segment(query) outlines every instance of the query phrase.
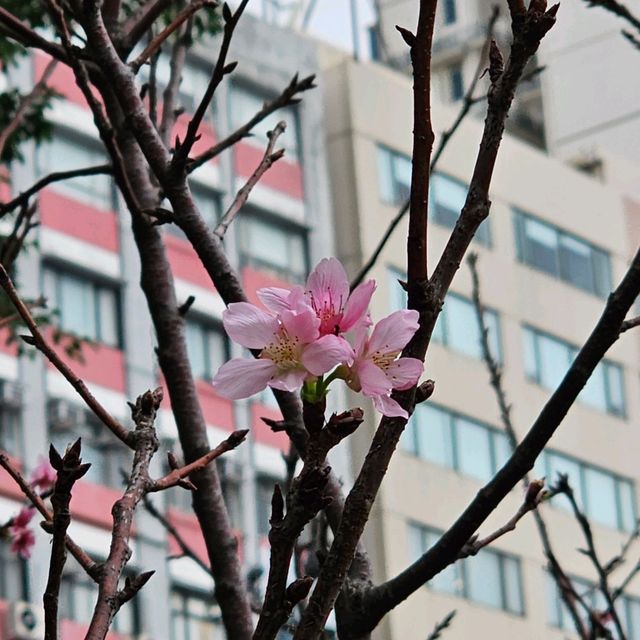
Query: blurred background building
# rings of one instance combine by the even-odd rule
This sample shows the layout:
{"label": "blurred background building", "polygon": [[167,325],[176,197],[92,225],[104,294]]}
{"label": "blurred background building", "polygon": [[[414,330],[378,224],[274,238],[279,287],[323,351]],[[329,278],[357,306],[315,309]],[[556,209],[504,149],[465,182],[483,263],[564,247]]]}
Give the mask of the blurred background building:
{"label": "blurred background building", "polygon": [[[338,28],[358,46],[346,53],[302,32],[315,23],[320,36],[322,3],[260,2],[238,28],[232,56],[241,62],[230,83],[220,85],[199,145],[202,150],[248,119],[267,98],[276,96],[295,74],[319,71],[319,88],[305,95],[303,102],[264,121],[253,136],[194,173],[191,185],[202,211],[214,222],[258,163],[266,145],[266,133],[282,118],[288,123],[281,140],[287,155],[267,172],[224,241],[252,299],[259,286],[303,281],[310,267],[323,256],[337,254],[353,276],[371,254],[390,220],[409,194],[411,138],[411,82],[394,24],[414,25],[415,2],[379,1],[371,57],[365,51],[362,3],[339,3],[346,17]],[[626,134],[617,127],[639,102],[635,86],[608,79],[596,100],[582,56],[603,46],[633,63],[615,24],[597,36],[580,22],[595,15],[576,4],[576,23],[564,24],[566,8],[537,62],[547,68],[521,91],[499,159],[492,190],[492,212],[475,239],[491,343],[502,364],[517,431],[523,435],[594,324],[610,288],[618,281],[640,239],[640,209],[629,186],[638,175],[630,142],[636,119],[628,115]],[[433,542],[508,456],[509,449],[480,352],[468,270],[462,266],[447,299],[429,352],[426,373],[438,383],[433,400],[417,409],[377,501],[365,536],[378,582],[394,576]],[[47,295],[61,329],[91,339],[75,367],[101,401],[120,419],[127,420],[126,400],[161,382],[155,362],[153,331],[138,284],[139,266],[128,217],[109,176],[94,176],[52,186],[41,194],[37,243],[19,263],[19,282],[25,296]],[[219,464],[245,569],[259,591],[268,552],[266,538],[272,484],[283,477],[286,437],[271,432],[258,417],[279,415],[269,394],[234,404],[215,396],[208,382],[223,360],[242,352],[221,333],[222,302],[181,232],[167,225],[164,235],[180,301],[194,295],[187,331],[190,356],[213,446],[234,428],[252,427],[248,442]],[[425,637],[438,619],[455,607],[459,612],[448,637],[457,640],[489,628],[495,637],[564,638],[572,627],[554,592],[532,522],[525,520],[517,530],[471,560],[456,564],[392,613],[373,636],[386,639]],[[638,337],[629,333],[607,356],[540,462],[536,473],[552,478],[558,470],[569,474],[604,552],[615,553],[635,525],[639,404]],[[88,415],[67,383],[40,358],[19,357],[14,346],[0,345],[0,446],[13,453],[28,472],[53,442],[62,447],[79,434],[92,471],[74,492],[72,533],[98,560],[108,549],[111,505],[119,495],[120,469],[128,463],[121,450]],[[208,575],[189,558],[178,558],[178,547],[157,522],[142,510],[138,511],[132,570],[156,569],[156,575],[128,608],[118,613],[112,639],[209,640],[223,637]],[[435,130],[444,131],[455,118],[458,103],[477,65],[489,11],[484,4],[441,2],[435,52]],[[26,162],[13,168],[13,189],[17,194],[45,172],[105,162],[90,115],[68,69],[57,68],[52,85],[62,94],[50,115],[55,132],[49,145],[27,149]],[[0,640],[42,638],[38,620],[50,549],[47,535],[39,532],[33,559],[26,564],[9,553],[8,543],[0,542]],[[432,183],[430,262],[432,269],[461,208],[481,132],[480,121],[469,118],[444,152]],[[404,228],[401,223],[371,274],[379,282],[373,314],[378,319],[403,305]],[[82,638],[95,598],[93,586],[70,560],[62,591],[63,639]],[[583,542],[562,501],[543,507],[553,540],[570,573],[588,585],[595,580],[586,560],[574,551]],[[180,135],[206,84],[216,47],[198,47],[188,61],[179,96],[186,111],[175,131]],[[185,539],[206,559],[188,493],[177,489],[153,497]],[[347,484],[357,473],[375,425],[374,415],[333,463]],[[631,638],[640,639],[640,587],[633,582],[620,607]],[[20,496],[6,474],[0,474],[0,522],[18,510]],[[8,82],[28,86],[39,76],[47,60],[35,55]],[[485,527],[503,524],[518,507],[522,495],[516,490]],[[176,441],[175,426],[167,404],[159,421],[165,449]],[[159,79],[166,82],[168,65],[161,59]],[[24,614],[32,612],[37,623],[28,629]]]}

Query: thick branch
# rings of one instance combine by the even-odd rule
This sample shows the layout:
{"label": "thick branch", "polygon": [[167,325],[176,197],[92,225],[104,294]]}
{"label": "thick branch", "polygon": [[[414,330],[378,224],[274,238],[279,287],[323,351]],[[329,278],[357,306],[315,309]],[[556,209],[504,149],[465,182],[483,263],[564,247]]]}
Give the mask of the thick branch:
{"label": "thick branch", "polygon": [[0,29],[6,30],[7,35],[26,47],[30,47],[39,49],[47,53],[57,60],[67,63],[67,55],[63,48],[47,40],[39,35],[5,8],[0,5]]}
{"label": "thick branch", "polygon": [[110,625],[121,604],[118,594],[118,585],[121,574],[132,553],[129,544],[135,509],[144,496],[148,482],[148,471],[151,460],[158,448],[158,441],[155,431],[154,424],[162,397],[161,388],[139,396],[131,413],[135,424],[134,436],[135,440],[135,450],[132,468],[124,494],[112,507],[113,526],[109,554],[104,564],[99,584],[97,603],[86,636],[86,640],[104,640],[109,630]]}
{"label": "thick branch", "polygon": [[[425,288],[427,284],[427,220],[430,161],[434,137],[431,121],[430,92],[431,62],[431,50],[437,0],[421,0],[416,36],[404,29],[399,30],[410,48],[414,80],[414,125],[409,227],[407,244],[408,282],[409,307],[422,312],[427,302]],[[294,636],[295,640],[318,638],[343,584],[371,509],[376,492],[381,482],[398,439],[406,423],[406,419],[390,419],[389,423],[395,426],[397,431],[396,442],[389,445],[372,444],[356,482],[346,501],[342,519],[327,558],[321,570],[316,586]],[[405,404],[414,402],[415,388],[403,394]],[[428,340],[424,340],[424,351],[412,355],[424,359]],[[383,422],[376,435],[388,428]],[[417,333],[425,331],[421,326]],[[381,455],[380,462],[374,459]]]}

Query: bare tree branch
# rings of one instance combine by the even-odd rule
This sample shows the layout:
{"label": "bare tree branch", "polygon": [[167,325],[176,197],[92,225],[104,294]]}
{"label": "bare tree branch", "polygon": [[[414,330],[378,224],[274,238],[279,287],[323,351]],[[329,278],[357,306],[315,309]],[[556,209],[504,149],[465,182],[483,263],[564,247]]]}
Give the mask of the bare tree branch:
{"label": "bare tree branch", "polygon": [[53,510],[52,529],[52,545],[48,579],[43,598],[45,623],[45,640],[58,640],[58,600],[63,570],[66,560],[66,533],[71,521],[70,509],[71,493],[74,484],[88,471],[90,464],[82,464],[80,456],[81,449],[80,438],[61,456],[52,445],[49,453],[50,463],[57,472],[57,477],[51,498]]}
{"label": "bare tree branch", "polygon": [[261,110],[256,113],[250,120],[213,146],[209,149],[190,160],[186,170],[190,173],[249,135],[252,129],[270,115],[279,109],[299,102],[298,94],[314,88],[315,75],[308,76],[299,81],[297,73],[288,85],[277,98],[269,102],[265,102]]}
{"label": "bare tree branch", "polygon": [[0,284],[20,315],[30,332],[31,336],[22,336],[23,341],[35,347],[49,360],[71,385],[89,408],[115,436],[129,447],[133,448],[132,434],[109,413],[92,394],[84,382],[56,353],[46,340],[38,328],[27,306],[21,299],[4,267],[0,264]]}
{"label": "bare tree branch", "polygon": [[131,62],[130,66],[134,73],[137,73],[142,65],[157,52],[165,41],[169,37],[199,10],[204,7],[214,7],[218,4],[213,0],[194,0],[182,10],[178,14],[171,23],[156,36],[150,42],[136,59]]}
{"label": "bare tree branch", "polygon": [[280,121],[273,130],[267,133],[269,141],[264,155],[258,166],[240,190],[214,230],[214,234],[222,240],[228,228],[247,201],[251,191],[270,167],[284,155],[284,149],[273,151],[278,138],[286,129],[286,122]]}
{"label": "bare tree branch", "polygon": [[121,28],[123,35],[119,42],[119,48],[126,57],[140,40],[151,28],[160,15],[173,4],[177,0],[148,0],[142,4],[134,14],[124,21]]}
{"label": "bare tree branch", "polygon": [[58,182],[79,177],[102,174],[113,174],[112,166],[108,164],[99,165],[72,170],[53,172],[42,178],[35,183],[30,187],[7,203],[0,204],[0,216],[22,205],[27,203],[30,198],[49,185]]}
{"label": "bare tree branch", "polygon": [[31,47],[39,49],[47,53],[57,60],[68,63],[66,52],[63,48],[45,39],[16,17],[4,7],[0,6],[0,30],[4,31],[6,35],[26,47]]}
{"label": "bare tree branch", "polygon": [[[13,463],[10,456],[4,451],[0,449],[0,465],[16,483],[22,492],[43,517],[45,521],[42,528],[51,534],[53,523],[53,516],[47,507],[44,501],[38,493],[33,489]],[[66,534],[65,539],[66,547],[72,555],[89,576],[95,581],[99,579],[101,568],[97,563],[95,563],[87,553]]]}
{"label": "bare tree branch", "polygon": [[223,16],[224,22],[223,37],[217,61],[207,88],[193,116],[188,125],[184,140],[176,148],[172,162],[173,173],[180,174],[184,171],[192,148],[198,137],[198,130],[215,92],[224,77],[235,69],[236,63],[227,64],[226,59],[233,34],[239,20],[249,0],[241,0],[237,9],[233,13],[227,4],[223,5]]}

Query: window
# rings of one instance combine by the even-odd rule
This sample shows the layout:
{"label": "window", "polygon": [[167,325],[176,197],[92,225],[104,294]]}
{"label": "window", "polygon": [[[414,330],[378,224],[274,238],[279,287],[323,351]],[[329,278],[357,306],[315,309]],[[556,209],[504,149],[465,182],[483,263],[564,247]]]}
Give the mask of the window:
{"label": "window", "polygon": [[[551,483],[555,482],[559,473],[566,473],[578,504],[594,522],[624,531],[632,531],[636,521],[635,490],[632,481],[602,469],[556,452],[548,451],[543,454],[541,462],[541,470]],[[559,495],[551,502],[557,507],[570,510],[570,504],[564,495]]]}
{"label": "window", "polygon": [[378,145],[377,149],[379,192],[380,197],[384,203],[397,205],[401,205],[409,198],[410,192],[412,164],[411,159],[407,156],[391,150],[386,147]]}
{"label": "window", "polygon": [[[554,390],[562,380],[577,352],[577,348],[561,340],[527,326],[523,327],[525,372],[529,379],[550,390]],[[617,416],[624,417],[626,412],[623,371],[621,366],[608,360],[602,360],[595,370],[579,396],[582,403]]]}
{"label": "window", "polygon": [[[575,627],[571,615],[564,604],[556,583],[548,571],[545,576],[545,583],[547,607],[547,623],[551,626],[559,628],[569,632],[575,632]],[[616,609],[623,628],[627,632],[628,640],[640,640],[640,599],[626,595],[621,595],[616,601]],[[581,578],[571,577],[571,581],[577,593],[585,599],[587,605],[597,610],[603,611],[608,608],[603,596],[596,584]],[[579,615],[587,622],[584,610],[578,606]]]}
{"label": "window", "polygon": [[515,221],[518,255],[520,261],[526,264],[584,290],[605,298],[611,290],[611,278],[609,254],[587,242],[546,223],[516,211]]}
{"label": "window", "polygon": [[506,434],[493,428],[466,417],[461,416],[430,403],[418,405],[402,437],[403,447],[405,451],[435,464],[452,469],[483,481],[488,481],[506,461],[510,455],[510,447]]}
{"label": "window", "polygon": [[[26,596],[26,573],[25,569],[26,563],[16,554],[10,551],[10,541],[0,538],[0,600],[24,600]],[[16,512],[18,509],[18,505],[16,505]]]}
{"label": "window", "polygon": [[[465,202],[467,194],[467,186],[463,183],[441,173],[436,173],[431,176],[430,193],[430,210],[433,221],[449,229],[454,229]],[[474,237],[478,242],[486,246],[491,244],[489,219],[487,218],[480,225]]]}
{"label": "window", "polygon": [[192,369],[193,375],[199,379],[211,380],[220,367],[229,357],[228,343],[224,333],[218,325],[199,320],[195,318],[188,317],[186,324],[186,335],[187,349]]}
{"label": "window", "polygon": [[462,99],[464,95],[464,87],[462,67],[461,64],[457,63],[449,67],[448,73],[449,83],[449,97],[452,102],[456,102]]}
{"label": "window", "polygon": [[[98,591],[96,585],[76,563],[72,568],[63,575],[60,587],[60,618],[72,620],[80,624],[88,624],[92,618]],[[129,636],[139,632],[138,598],[134,598],[121,607],[113,619],[111,629],[117,633]]]}
{"label": "window", "polygon": [[443,20],[445,25],[449,25],[456,22],[457,18],[456,0],[446,0],[442,3],[443,13]]}
{"label": "window", "polygon": [[[43,145],[43,173],[78,169],[107,163],[107,158],[97,141],[87,138],[80,137],[58,130],[48,144]],[[107,174],[98,174],[90,176],[79,177],[56,183],[55,189],[65,193],[88,204],[104,210],[114,210],[114,192],[111,176]]]}
{"label": "window", "polygon": [[[524,605],[521,581],[520,560],[514,557],[492,549],[483,549],[477,555],[452,564],[432,579],[427,586],[434,589],[494,608],[520,615],[524,614]],[[413,558],[417,558],[428,550],[438,539],[440,535],[437,531],[420,525],[409,524],[410,548]]]}
{"label": "window", "polygon": [[63,271],[49,266],[44,271],[43,279],[44,283],[43,288],[51,307],[57,309],[59,316],[59,325],[62,330],[90,340],[114,347],[121,348],[120,313],[117,287],[113,285],[97,281],[81,274]]}
{"label": "window", "polygon": [[15,383],[0,380],[0,449],[4,449],[13,456],[20,457],[22,452],[20,421],[21,408],[19,391]]}
{"label": "window", "polygon": [[[221,214],[221,203],[219,195],[192,182],[190,186],[194,202],[207,225],[212,229],[220,218]],[[186,236],[180,227],[176,224],[172,223],[165,226],[168,233],[173,236],[186,240]],[[168,200],[163,203],[163,206],[170,208]]]}
{"label": "window", "polygon": [[82,456],[84,461],[92,464],[85,477],[89,482],[116,487],[122,486],[121,469],[128,469],[131,465],[132,453],[110,433],[92,412],[61,399],[50,399],[47,406],[49,428],[51,441],[59,452],[64,452],[67,446],[75,441],[78,437],[82,437]]}
{"label": "window", "polygon": [[[453,293],[448,293],[443,308],[438,318],[433,334],[433,339],[453,350],[478,359],[482,359],[481,334],[474,305],[470,300]],[[487,327],[489,346],[493,357],[499,360],[501,359],[499,318],[496,312],[485,308],[484,315],[484,321]]]}
{"label": "window", "polygon": [[247,212],[236,221],[238,225],[240,258],[242,266],[248,265],[263,270],[269,271],[275,276],[293,282],[303,283],[307,273],[307,260],[306,233],[301,229],[285,223],[269,219],[265,216]]}
{"label": "window", "polygon": [[[299,151],[299,136],[297,114],[293,107],[279,109],[263,120],[252,129],[252,134],[266,147],[268,140],[267,133],[273,130],[279,121],[286,122],[286,130],[278,140],[278,147],[285,147],[286,155],[289,159],[298,159]],[[233,130],[237,129],[254,117],[270,99],[263,94],[253,91],[246,87],[233,85],[230,94],[230,103],[231,125]]]}
{"label": "window", "polygon": [[224,640],[225,636],[219,608],[215,603],[212,595],[181,589],[174,587],[171,594],[171,640]]}

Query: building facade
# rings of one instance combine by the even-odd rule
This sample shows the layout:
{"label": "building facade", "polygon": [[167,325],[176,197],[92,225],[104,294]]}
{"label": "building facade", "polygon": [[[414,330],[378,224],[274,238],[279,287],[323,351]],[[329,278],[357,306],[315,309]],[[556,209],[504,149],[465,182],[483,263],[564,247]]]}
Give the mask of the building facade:
{"label": "building facade", "polygon": [[[140,266],[127,212],[109,176],[99,175],[55,184],[43,191],[39,200],[40,225],[35,235],[39,249],[27,251],[17,267],[21,293],[28,298],[46,294],[50,308],[60,310],[52,324],[64,334],[57,348],[63,356],[68,333],[90,340],[82,349],[82,360],[69,361],[105,407],[126,424],[130,422],[126,401],[161,382],[154,351],[154,333],[139,283]],[[252,300],[258,287],[303,281],[312,263],[333,252],[324,137],[316,134],[321,129],[322,99],[316,90],[299,105],[281,111],[260,124],[252,136],[193,173],[190,186],[203,213],[213,225],[263,158],[268,133],[280,119],[288,125],[279,141],[287,152],[252,191],[250,201],[224,240]],[[219,468],[246,574],[260,587],[269,556],[266,538],[274,482],[284,477],[287,436],[270,432],[259,416],[279,417],[269,394],[234,404],[215,395],[209,382],[221,363],[242,351],[223,335],[221,317],[224,305],[182,232],[168,225],[162,231],[179,301],[196,296],[187,318],[187,346],[212,447],[235,429],[252,427],[248,441],[221,461]],[[110,540],[111,506],[121,493],[121,472],[131,460],[86,410],[66,380],[40,357],[22,356],[3,340],[0,346],[0,444],[29,472],[47,452],[50,441],[62,450],[77,436],[83,436],[83,458],[93,466],[73,491],[71,535],[98,560],[107,554]],[[155,569],[155,576],[137,598],[115,616],[112,639],[194,640],[223,638],[218,610],[212,602],[212,579],[189,558],[179,558],[179,548],[162,527],[142,508],[137,512],[130,571]],[[247,15],[236,33],[230,55],[240,63],[232,81],[221,86],[208,113],[197,149],[204,150],[252,117],[264,101],[277,96],[296,73],[310,74],[317,68],[314,45],[291,32],[276,30]],[[12,189],[16,194],[46,173],[104,163],[106,158],[88,110],[68,68],[57,67],[50,84],[61,94],[49,116],[55,130],[49,144],[27,149],[25,163],[12,168]],[[46,582],[50,549],[48,536],[39,531],[31,560],[24,563],[9,552],[9,542],[0,541],[0,639],[42,638],[40,603]],[[95,600],[95,587],[70,558],[61,586],[61,635],[67,640],[83,637]],[[205,90],[218,46],[202,46],[193,50],[186,67],[178,98],[185,111],[173,132],[183,138],[188,119]],[[185,539],[206,561],[206,555],[188,492],[172,490],[152,497]],[[0,522],[5,522],[21,508],[21,495],[4,471],[0,475]],[[31,86],[48,61],[38,53],[9,75],[8,84]],[[166,393],[158,422],[163,451],[173,448],[178,437]],[[160,87],[168,80],[168,61],[161,57],[157,70]],[[162,450],[153,471],[162,474]]]}
{"label": "building facade", "polygon": [[[609,291],[619,281],[638,244],[640,222],[638,206],[630,198],[508,135],[500,149],[491,191],[492,211],[474,239],[491,348],[504,367],[504,383],[517,433],[523,437],[598,319]],[[435,380],[435,394],[418,408],[404,434],[374,506],[364,539],[374,563],[376,583],[394,577],[446,530],[511,453],[481,352],[468,267],[462,264],[447,297],[427,355],[424,375]],[[354,275],[372,253],[387,226],[405,200],[409,191],[412,111],[411,79],[375,64],[357,64],[328,53],[323,60],[329,154],[335,212],[352,212],[335,216],[337,252]],[[386,639],[426,637],[436,623],[454,608],[458,614],[443,636],[454,640],[474,637],[569,638],[573,628],[547,573],[542,547],[532,518],[524,518],[515,530],[472,558],[454,564],[390,613],[373,637]],[[638,470],[634,453],[640,441],[636,427],[640,418],[638,351],[638,335],[626,335],[609,352],[536,465],[535,475],[553,481],[558,472],[566,472],[592,524],[603,559],[615,555],[636,522]],[[463,204],[481,134],[481,123],[468,118],[448,145],[432,178],[429,235],[429,265],[432,272]],[[597,581],[588,559],[575,550],[585,544],[563,497],[541,507],[558,558],[585,590]],[[370,275],[379,282],[372,312],[376,320],[405,305],[405,295],[397,280],[405,279],[406,223],[397,228]],[[640,638],[640,581],[630,585],[620,607],[630,638]],[[516,511],[524,496],[517,488],[479,530],[484,536],[505,523]],[[355,474],[366,454],[377,419],[372,415],[351,441]],[[433,108],[435,132],[444,131],[457,115],[454,107]]]}

